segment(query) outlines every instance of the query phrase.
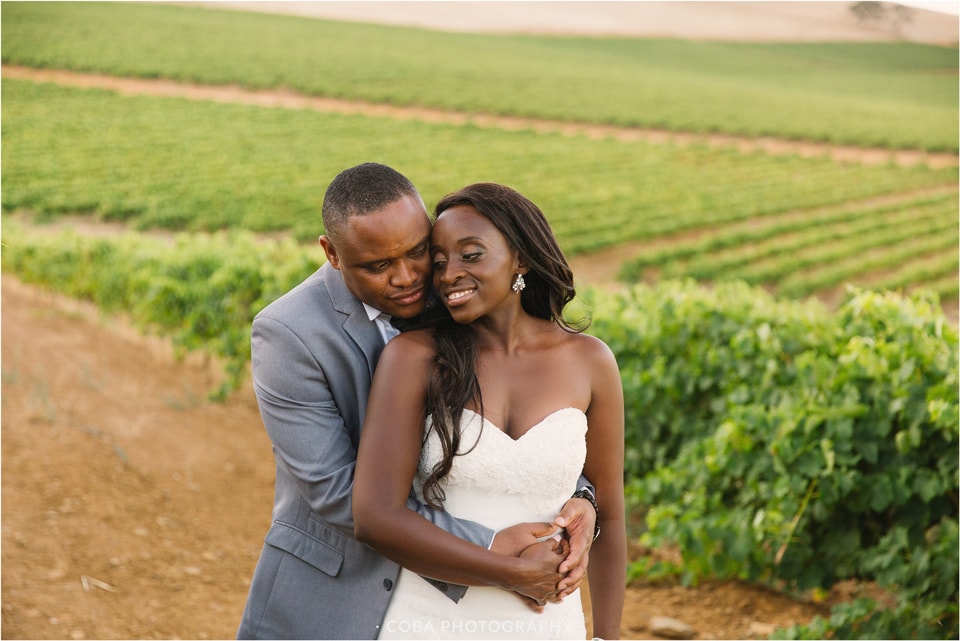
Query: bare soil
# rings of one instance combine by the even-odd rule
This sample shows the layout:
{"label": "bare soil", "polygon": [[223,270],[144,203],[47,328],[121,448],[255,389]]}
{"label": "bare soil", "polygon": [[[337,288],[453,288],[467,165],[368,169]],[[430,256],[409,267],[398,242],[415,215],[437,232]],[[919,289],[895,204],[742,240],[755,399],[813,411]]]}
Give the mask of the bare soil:
{"label": "bare soil", "polygon": [[[139,335],[120,319],[103,317],[90,306],[30,287],[6,275],[2,276],[2,639],[234,638],[253,570],[270,520],[273,488],[273,457],[249,385],[222,404],[204,400],[217,379],[215,364],[194,357],[177,363],[167,342]],[[632,585],[627,591],[622,631],[624,638],[656,639],[647,626],[651,616],[671,616],[694,627],[698,639],[762,639],[776,626],[790,625],[827,612],[827,604],[790,598],[766,589],[737,582],[714,581],[689,589],[673,583]]]}

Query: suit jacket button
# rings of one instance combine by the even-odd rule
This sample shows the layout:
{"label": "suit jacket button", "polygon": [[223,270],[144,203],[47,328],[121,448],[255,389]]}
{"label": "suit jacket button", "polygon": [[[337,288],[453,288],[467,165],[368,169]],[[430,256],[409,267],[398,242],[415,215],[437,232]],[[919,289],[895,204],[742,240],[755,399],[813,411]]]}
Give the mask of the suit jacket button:
{"label": "suit jacket button", "polygon": [[438,583],[437,588],[442,592],[447,592],[449,586],[445,583]]}
{"label": "suit jacket button", "polygon": [[386,591],[388,591],[392,590],[393,584],[393,582],[389,579],[387,578],[383,580],[383,586]]}

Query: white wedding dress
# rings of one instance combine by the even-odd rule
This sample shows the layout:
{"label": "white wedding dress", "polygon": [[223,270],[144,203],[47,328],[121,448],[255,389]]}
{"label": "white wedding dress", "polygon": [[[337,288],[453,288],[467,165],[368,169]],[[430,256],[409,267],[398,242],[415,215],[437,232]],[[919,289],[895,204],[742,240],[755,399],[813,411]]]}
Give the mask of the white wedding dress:
{"label": "white wedding dress", "polygon": [[[583,411],[573,408],[564,408],[551,413],[516,440],[486,420],[481,431],[481,416],[465,409],[461,421],[463,428],[460,450],[468,454],[455,457],[444,486],[445,496],[444,507],[451,515],[480,523],[496,531],[521,522],[551,522],[574,491],[585,461],[587,421]],[[404,569],[400,575],[381,630],[380,639],[585,639],[586,632],[579,590],[557,604],[548,603],[542,613],[533,612],[515,593],[492,587],[470,587],[459,603],[455,603],[418,575]],[[423,447],[417,478],[417,486],[442,456],[437,436],[432,433]]]}

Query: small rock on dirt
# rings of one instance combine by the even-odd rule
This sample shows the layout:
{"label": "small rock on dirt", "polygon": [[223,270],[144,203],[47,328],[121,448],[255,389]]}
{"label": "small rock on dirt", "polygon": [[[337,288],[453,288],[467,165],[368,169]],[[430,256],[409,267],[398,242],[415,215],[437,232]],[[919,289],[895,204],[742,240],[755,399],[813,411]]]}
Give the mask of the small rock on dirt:
{"label": "small rock on dirt", "polygon": [[649,626],[649,630],[656,635],[672,639],[693,639],[696,635],[696,630],[691,626],[681,621],[669,617],[659,616],[655,616],[650,619]]}

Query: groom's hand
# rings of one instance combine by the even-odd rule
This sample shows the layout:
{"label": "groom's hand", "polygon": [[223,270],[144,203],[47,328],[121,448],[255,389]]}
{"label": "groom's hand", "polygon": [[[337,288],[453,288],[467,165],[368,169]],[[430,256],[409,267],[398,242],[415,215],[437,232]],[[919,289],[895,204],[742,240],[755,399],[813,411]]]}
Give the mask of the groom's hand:
{"label": "groom's hand", "polygon": [[596,520],[596,511],[589,500],[581,498],[572,498],[566,502],[561,512],[554,521],[553,526],[565,528],[569,542],[569,552],[558,570],[565,575],[557,587],[560,600],[569,595],[579,587],[586,573]]}

